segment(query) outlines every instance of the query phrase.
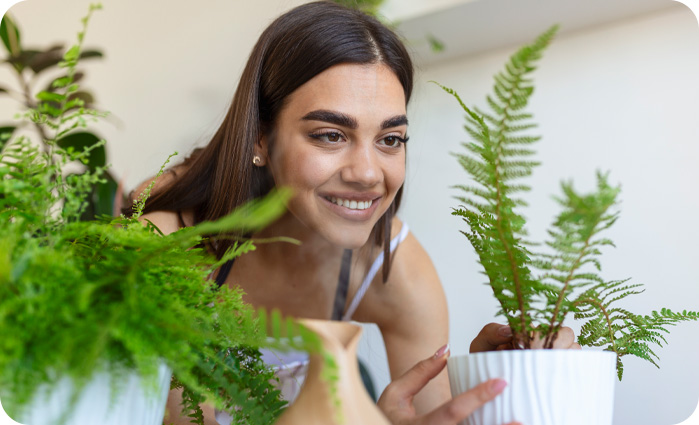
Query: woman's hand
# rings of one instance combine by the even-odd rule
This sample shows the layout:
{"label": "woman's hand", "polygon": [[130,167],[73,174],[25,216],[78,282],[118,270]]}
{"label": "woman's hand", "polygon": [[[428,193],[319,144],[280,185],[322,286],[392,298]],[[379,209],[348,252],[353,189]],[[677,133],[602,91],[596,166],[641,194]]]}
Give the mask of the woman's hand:
{"label": "woman's hand", "polygon": [[[388,385],[378,401],[378,406],[393,425],[454,425],[465,419],[477,409],[500,394],[506,386],[506,382],[500,379],[493,379],[485,382],[445,403],[436,409],[424,415],[417,415],[413,402],[413,398],[427,383],[444,369],[449,352],[447,345],[429,358],[421,361],[399,378],[395,380]],[[519,425],[515,421],[507,425]]]}
{"label": "woman's hand", "polygon": [[[507,325],[502,325],[495,323],[490,323],[484,327],[476,338],[472,342],[470,348],[470,353],[508,349],[512,349],[512,333],[511,328]],[[568,327],[562,327],[553,345],[553,349],[579,349],[582,347],[575,342],[575,335],[573,330]],[[535,334],[532,344],[532,349],[543,348],[543,342],[539,336]]]}

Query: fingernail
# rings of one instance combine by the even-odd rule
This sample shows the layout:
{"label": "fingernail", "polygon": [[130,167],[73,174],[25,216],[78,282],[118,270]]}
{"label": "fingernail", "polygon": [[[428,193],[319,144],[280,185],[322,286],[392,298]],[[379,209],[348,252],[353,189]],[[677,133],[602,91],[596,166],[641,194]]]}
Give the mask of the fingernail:
{"label": "fingernail", "polygon": [[507,381],[500,379],[495,379],[490,385],[491,392],[495,394],[502,392],[507,385]]}
{"label": "fingernail", "polygon": [[438,350],[437,351],[434,355],[434,358],[440,358],[447,354],[449,350],[449,344],[446,344]]}
{"label": "fingernail", "polygon": [[498,330],[498,334],[503,337],[511,337],[512,335],[512,330],[509,325],[504,325]]}

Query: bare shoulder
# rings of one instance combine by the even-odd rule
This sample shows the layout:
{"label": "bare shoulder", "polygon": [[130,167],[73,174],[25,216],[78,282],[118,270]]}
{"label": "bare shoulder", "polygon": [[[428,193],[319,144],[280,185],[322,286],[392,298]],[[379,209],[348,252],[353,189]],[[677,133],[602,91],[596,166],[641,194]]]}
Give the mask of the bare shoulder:
{"label": "bare shoulder", "polygon": [[164,234],[168,234],[173,233],[180,228],[178,214],[170,211],[155,211],[144,214],[138,220],[144,223],[150,222],[154,225]]}
{"label": "bare shoulder", "polygon": [[[426,251],[414,235],[409,232],[406,237],[397,247],[394,253],[389,278],[385,284],[376,278],[367,294],[367,305],[363,311],[378,325],[385,345],[391,377],[395,379],[403,374],[421,360],[430,356],[448,341],[448,315],[446,298],[434,266]],[[414,399],[416,411],[424,413],[430,411],[449,399],[448,380],[443,371],[439,376],[433,379]],[[398,220],[394,220],[392,234],[399,234],[404,225]]]}
{"label": "bare shoulder", "polygon": [[[412,232],[408,232],[407,236],[397,247],[392,257],[392,262],[388,281],[383,285],[380,272],[372,283],[367,307],[364,311],[371,315],[371,321],[376,323],[383,329],[400,327],[423,319],[434,320],[434,312],[438,312],[437,317],[446,312],[446,302],[443,290],[436,270],[429,256]],[[403,224],[397,217],[392,224],[392,238],[398,236],[403,229]]]}

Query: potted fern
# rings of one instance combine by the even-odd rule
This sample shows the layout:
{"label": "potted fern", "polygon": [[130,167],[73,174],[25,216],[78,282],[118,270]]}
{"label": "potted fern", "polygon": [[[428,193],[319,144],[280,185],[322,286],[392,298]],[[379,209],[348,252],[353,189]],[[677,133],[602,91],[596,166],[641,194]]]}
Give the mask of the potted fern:
{"label": "potted fern", "polygon": [[[484,425],[514,421],[539,425],[612,424],[614,373],[621,380],[623,373],[622,357],[633,354],[657,366],[658,357],[651,348],[652,343],[661,346],[669,326],[681,321],[698,320],[699,313],[690,311],[676,312],[665,309],[646,315],[637,315],[617,305],[618,301],[640,292],[641,285],[624,280],[606,280],[601,277],[600,248],[614,244],[602,234],[618,219],[617,200],[620,189],[609,183],[607,174],[597,173],[597,190],[587,194],[578,193],[570,182],[561,183],[562,194],[557,199],[563,210],[555,217],[548,239],[542,246],[526,240],[526,220],[518,211],[526,203],[517,196],[530,189],[522,180],[537,166],[532,145],[541,138],[527,134],[527,130],[535,127],[525,109],[534,87],[529,76],[557,31],[556,25],[512,55],[504,70],[495,75],[494,94],[486,97],[490,111],[467,107],[452,89],[440,86],[457,100],[466,113],[466,129],[472,141],[463,144],[468,153],[454,155],[475,184],[456,186],[465,194],[457,198],[462,204],[451,213],[468,224],[464,234],[472,245],[500,307],[498,315],[503,316],[512,330],[513,339],[510,350],[451,357],[448,363],[452,392],[457,395],[490,378],[504,378],[509,384],[503,395],[474,414],[466,423]],[[553,344],[566,319],[571,318],[584,321],[577,342],[582,346],[603,348],[596,350],[553,350]]]}
{"label": "potted fern", "polygon": [[[66,174],[67,163],[87,162],[92,150],[103,147],[104,141],[79,149],[59,143],[103,114],[86,107],[82,100],[73,96],[79,89],[75,75],[85,31],[83,27],[77,44],[66,52],[60,64],[66,74],[51,81],[51,90],[37,93],[37,100],[50,98],[53,103],[38,102],[24,114],[24,119],[47,128],[46,150],[22,136],[6,141],[0,151],[0,344],[0,401],[9,415],[23,423],[38,425],[99,423],[109,425],[154,425],[162,423],[166,397],[170,387],[182,387],[184,409],[193,423],[204,424],[199,404],[206,399],[249,424],[269,424],[280,414],[284,405],[271,381],[274,376],[255,347],[274,346],[308,349],[316,340],[306,331],[300,340],[280,341],[279,335],[270,342],[253,309],[243,302],[241,291],[218,288],[207,277],[223,262],[255,248],[251,240],[241,240],[219,260],[205,248],[208,236],[257,230],[283,213],[288,194],[281,192],[246,206],[215,222],[208,222],[164,236],[153,225],[139,221],[150,187],[134,203],[134,216],[81,221],[93,186],[104,179],[105,166],[89,167],[83,174]],[[290,327],[272,314],[272,328]]]}

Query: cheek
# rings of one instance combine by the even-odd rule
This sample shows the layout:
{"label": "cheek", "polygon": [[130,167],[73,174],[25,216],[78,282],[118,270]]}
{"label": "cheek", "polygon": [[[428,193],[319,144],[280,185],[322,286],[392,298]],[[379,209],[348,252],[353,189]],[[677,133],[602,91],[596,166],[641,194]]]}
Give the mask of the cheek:
{"label": "cheek", "polygon": [[387,169],[385,176],[389,190],[395,193],[403,184],[405,180],[405,157],[403,154],[401,160],[395,162],[392,166]]}
{"label": "cheek", "polygon": [[[274,152],[273,158],[274,163],[273,170],[274,179],[277,186],[287,186],[292,188],[299,192],[313,190],[325,182],[332,176],[334,168],[333,162],[327,158],[316,154],[310,150],[293,150],[281,151]],[[302,195],[302,193],[297,193],[297,195]]]}

